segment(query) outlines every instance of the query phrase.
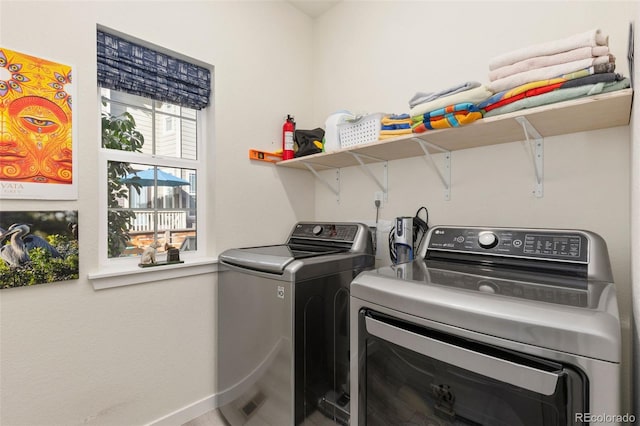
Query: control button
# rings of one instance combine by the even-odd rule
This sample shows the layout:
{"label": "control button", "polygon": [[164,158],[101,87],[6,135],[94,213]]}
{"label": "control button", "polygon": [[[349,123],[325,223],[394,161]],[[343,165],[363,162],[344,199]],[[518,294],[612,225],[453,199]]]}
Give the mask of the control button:
{"label": "control button", "polygon": [[492,232],[491,232],[485,231],[487,232],[481,232],[478,236],[478,244],[483,248],[487,249],[495,247],[498,243],[498,239],[496,235]]}
{"label": "control button", "polygon": [[523,243],[522,240],[517,239],[512,242],[513,246],[517,248],[521,247]]}
{"label": "control button", "polygon": [[317,225],[312,229],[312,233],[317,236],[321,234],[323,230],[323,227],[319,225]]}
{"label": "control button", "polygon": [[479,282],[478,283],[478,290],[482,292],[487,293],[493,294],[497,293],[497,286],[492,282],[487,280],[483,280]]}
{"label": "control button", "polygon": [[463,243],[465,239],[464,236],[459,236],[455,238],[455,241],[459,243]]}

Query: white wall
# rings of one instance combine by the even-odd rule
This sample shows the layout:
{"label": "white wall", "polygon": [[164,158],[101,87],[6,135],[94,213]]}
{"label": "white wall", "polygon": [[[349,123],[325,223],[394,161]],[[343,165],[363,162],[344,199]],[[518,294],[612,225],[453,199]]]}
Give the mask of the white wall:
{"label": "white wall", "polygon": [[[341,2],[318,19],[314,32],[314,53],[318,64],[314,76],[314,116],[320,124],[335,110],[346,109],[356,112],[408,112],[408,99],[417,91],[435,91],[469,80],[488,83],[488,62],[494,56],[517,48],[562,38],[597,27],[610,36],[609,45],[616,58],[617,71],[629,76],[626,58],[629,20],[636,12],[637,4],[630,2],[392,2]],[[534,176],[530,159],[519,142],[452,152],[452,201],[445,201],[439,180],[423,158],[389,162],[389,201],[381,210],[381,219],[390,220],[397,216],[413,215],[421,205],[430,211],[430,224],[449,224],[584,228],[601,234],[607,241],[618,290],[624,340],[624,389],[630,387],[630,320],[631,316],[630,245],[630,128],[624,126],[611,129],[546,138],[545,143],[545,163],[544,198],[536,199],[532,194]],[[341,170],[341,201],[337,205],[334,195],[320,183],[316,183],[316,219],[375,220],[374,193],[378,188],[360,169],[350,168]],[[625,391],[626,407],[631,396]]]}
{"label": "white wall", "polygon": [[[81,277],[78,281],[0,291],[0,425],[100,424],[113,425],[146,424],[215,394],[214,359],[215,277],[208,275],[94,292],[85,275],[97,269],[97,152],[99,132],[95,78],[95,25],[100,24],[215,65],[215,128],[206,184],[211,227],[208,254],[214,256],[227,247],[278,242],[295,221],[309,219],[374,219],[373,186],[358,169],[343,170],[342,201],[338,206],[329,192],[306,172],[250,163],[247,149],[276,150],[280,144],[280,130],[285,114],[295,113],[300,129],[320,126],[333,110],[402,112],[414,91],[438,89],[465,80],[485,81],[488,58],[510,49],[600,26],[610,37],[620,70],[625,71],[626,25],[634,3],[553,3],[552,11],[538,3],[388,2],[344,2],[314,22],[283,2],[207,1],[52,1],[0,0],[0,46],[74,65],[78,96],[75,101],[80,143],[79,200],[66,202],[2,201],[2,210],[77,209],[80,215]],[[546,139],[545,198],[539,201],[529,194],[534,180],[528,159],[518,143],[454,153],[452,201],[446,202],[432,172],[420,158],[389,164],[390,199],[381,212],[384,219],[413,214],[421,204],[429,207],[432,223],[448,223],[583,227],[601,233],[608,241],[621,296],[621,308],[628,337],[630,311],[629,204],[629,129],[625,127]],[[481,174],[478,161],[486,162],[490,172]],[[503,169],[507,180],[496,174]]]}
{"label": "white wall", "polygon": [[[58,202],[2,201],[1,210],[78,209],[80,228],[80,280],[0,291],[0,425],[129,425],[150,423],[184,407],[211,397],[215,392],[214,361],[215,275],[209,275],[96,291],[85,277],[98,269],[98,198],[97,152],[100,134],[96,82],[96,23],[208,63],[215,67],[214,107],[215,127],[210,127],[209,173],[198,187],[210,194],[207,217],[198,218],[209,223],[208,255],[215,256],[226,247],[280,241],[295,221],[314,217],[313,179],[304,172],[276,170],[273,166],[248,161],[248,148],[275,150],[279,147],[281,127],[287,113],[295,114],[303,127],[311,116],[311,20],[285,2],[121,1],[0,1],[0,46],[73,65],[78,95],[74,102],[74,125],[78,127],[79,193],[78,201]],[[297,60],[282,60],[284,50]]]}
{"label": "white wall", "polygon": [[[631,269],[632,285],[632,313],[633,357],[634,397],[632,402],[636,417],[640,417],[640,110],[636,99],[632,113],[631,124],[632,141],[631,170],[631,238],[632,265]],[[635,41],[634,46],[634,82],[636,86],[640,80],[640,71],[638,58],[640,58],[640,44],[639,40],[640,22],[640,2],[636,7],[634,18]]]}

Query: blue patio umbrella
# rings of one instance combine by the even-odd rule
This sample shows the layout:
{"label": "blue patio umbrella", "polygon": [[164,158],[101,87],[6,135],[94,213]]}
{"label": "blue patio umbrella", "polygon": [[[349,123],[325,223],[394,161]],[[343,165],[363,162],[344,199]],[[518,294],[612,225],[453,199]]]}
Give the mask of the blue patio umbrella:
{"label": "blue patio umbrella", "polygon": [[[154,167],[149,169],[137,172],[127,175],[121,182],[124,184],[137,184],[141,186],[154,186]],[[160,169],[157,169],[157,186],[165,186],[174,187],[188,185],[191,183],[172,174],[165,172]]]}

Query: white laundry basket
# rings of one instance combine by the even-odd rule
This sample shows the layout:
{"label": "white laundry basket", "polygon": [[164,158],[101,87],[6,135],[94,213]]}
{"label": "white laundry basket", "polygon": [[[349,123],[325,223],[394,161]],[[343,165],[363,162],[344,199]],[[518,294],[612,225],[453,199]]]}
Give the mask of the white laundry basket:
{"label": "white laundry basket", "polygon": [[341,149],[339,131],[339,125],[349,119],[355,118],[355,115],[346,110],[340,110],[331,114],[327,119],[325,123],[325,137],[324,152],[331,152]]}
{"label": "white laundry basket", "polygon": [[380,136],[382,113],[376,113],[358,117],[353,120],[349,120],[339,124],[339,130],[340,148],[346,148],[358,145],[373,142],[378,140]]}

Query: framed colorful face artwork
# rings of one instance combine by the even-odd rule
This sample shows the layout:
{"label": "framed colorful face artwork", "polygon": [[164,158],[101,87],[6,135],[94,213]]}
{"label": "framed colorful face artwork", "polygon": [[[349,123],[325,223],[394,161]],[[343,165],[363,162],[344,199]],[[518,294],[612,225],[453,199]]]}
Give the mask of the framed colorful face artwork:
{"label": "framed colorful face artwork", "polygon": [[0,199],[77,199],[76,140],[73,124],[72,103],[74,93],[72,82],[72,67],[0,47]]}

